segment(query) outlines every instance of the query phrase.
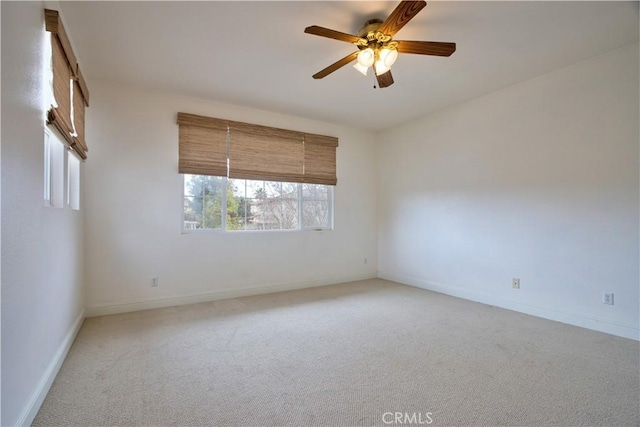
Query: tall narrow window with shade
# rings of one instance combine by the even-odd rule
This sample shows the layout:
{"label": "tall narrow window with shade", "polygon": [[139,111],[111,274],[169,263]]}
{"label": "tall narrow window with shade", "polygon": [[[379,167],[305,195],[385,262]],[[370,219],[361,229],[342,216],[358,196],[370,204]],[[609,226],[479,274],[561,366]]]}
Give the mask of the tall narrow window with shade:
{"label": "tall narrow window with shade", "polygon": [[56,128],[70,148],[74,150],[80,158],[86,159],[88,148],[85,138],[85,107],[89,107],[89,92],[72,48],[71,43],[65,30],[58,12],[54,10],[45,9],[45,28],[48,34],[51,56],[51,69],[53,73],[52,86],[53,99],[47,113],[47,122]]}

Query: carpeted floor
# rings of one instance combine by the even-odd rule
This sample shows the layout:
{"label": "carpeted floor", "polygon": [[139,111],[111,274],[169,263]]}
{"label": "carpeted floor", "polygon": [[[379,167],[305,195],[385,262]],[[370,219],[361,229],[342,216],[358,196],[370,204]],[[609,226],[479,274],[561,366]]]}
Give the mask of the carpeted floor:
{"label": "carpeted floor", "polygon": [[33,425],[40,426],[202,426],[310,426],[431,425],[569,425],[640,426],[639,342],[620,338],[381,280],[370,280],[353,283],[96,318],[86,320]]}

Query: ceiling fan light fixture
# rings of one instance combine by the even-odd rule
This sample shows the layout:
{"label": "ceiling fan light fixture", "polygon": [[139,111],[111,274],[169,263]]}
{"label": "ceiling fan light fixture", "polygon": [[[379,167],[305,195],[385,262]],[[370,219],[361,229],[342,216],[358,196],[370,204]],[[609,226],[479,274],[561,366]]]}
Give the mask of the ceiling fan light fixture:
{"label": "ceiling fan light fixture", "polygon": [[398,54],[397,50],[385,47],[380,50],[379,58],[384,63],[386,67],[390,68],[395,62],[398,56]]}
{"label": "ceiling fan light fixture", "polygon": [[367,75],[367,72],[369,67],[366,67],[361,64],[358,61],[353,67],[365,76]]}
{"label": "ceiling fan light fixture", "polygon": [[382,59],[378,59],[375,63],[375,72],[378,76],[383,74],[389,71],[390,69],[391,68],[387,66]]}
{"label": "ceiling fan light fixture", "polygon": [[374,50],[370,48],[366,48],[358,53],[357,60],[358,64],[365,68],[368,67],[372,66],[374,64],[375,56]]}

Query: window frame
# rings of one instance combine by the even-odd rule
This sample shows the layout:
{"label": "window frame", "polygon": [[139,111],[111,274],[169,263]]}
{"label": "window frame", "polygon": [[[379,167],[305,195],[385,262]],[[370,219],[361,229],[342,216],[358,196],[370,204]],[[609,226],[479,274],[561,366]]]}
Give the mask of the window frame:
{"label": "window frame", "polygon": [[[185,211],[184,207],[185,193],[185,174],[180,174],[181,178],[180,204],[181,202],[180,226],[181,234],[220,233],[238,233],[242,234],[249,233],[272,233],[283,232],[334,231],[334,190],[334,186],[322,184],[314,184],[317,185],[326,185],[328,194],[328,204],[327,211],[328,219],[326,227],[310,226],[304,226],[302,222],[302,206],[303,200],[302,193],[304,183],[288,183],[297,185],[297,203],[298,227],[293,229],[273,229],[227,230],[227,217],[226,213],[227,207],[227,191],[222,191],[221,198],[221,228],[213,228],[189,229],[185,228]],[[227,189],[228,183],[230,178],[221,176],[223,183],[223,188]],[[267,180],[248,180],[253,181],[276,182]]]}
{"label": "window frame", "polygon": [[44,154],[45,156],[43,168],[44,182],[44,190],[43,195],[45,207],[57,209],[63,209],[67,207],[67,171],[68,167],[67,162],[68,149],[62,137],[57,130],[46,125],[44,128]]}
{"label": "window frame", "polygon": [[[66,209],[80,212],[81,208],[82,165],[83,161],[77,153],[68,147],[59,131],[51,125],[45,123],[44,130],[43,161],[43,203],[45,208],[60,209]],[[72,162],[75,162],[75,171],[72,175]]]}

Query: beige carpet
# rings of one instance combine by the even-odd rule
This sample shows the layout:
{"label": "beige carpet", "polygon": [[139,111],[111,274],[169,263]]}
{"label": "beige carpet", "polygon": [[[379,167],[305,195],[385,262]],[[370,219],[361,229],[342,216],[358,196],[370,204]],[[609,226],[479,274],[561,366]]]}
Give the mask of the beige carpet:
{"label": "beige carpet", "polygon": [[437,425],[639,425],[639,342],[632,341],[381,280],[370,280],[326,287],[95,318],[86,320],[36,419],[35,426],[162,426],[166,425],[187,426],[347,426],[428,424]]}

